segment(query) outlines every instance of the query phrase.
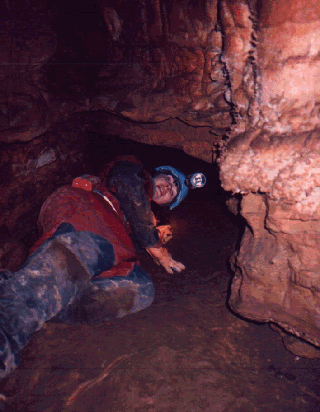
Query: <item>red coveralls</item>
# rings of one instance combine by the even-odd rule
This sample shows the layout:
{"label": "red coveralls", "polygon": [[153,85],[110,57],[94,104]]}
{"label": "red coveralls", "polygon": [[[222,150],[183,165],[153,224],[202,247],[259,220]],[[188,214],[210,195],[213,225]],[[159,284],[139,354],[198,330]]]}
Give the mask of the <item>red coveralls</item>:
{"label": "red coveralls", "polygon": [[[153,302],[154,290],[152,281],[145,271],[139,266],[137,254],[129,234],[129,228],[123,215],[118,200],[93,177],[93,189],[97,189],[101,194],[92,191],[89,181],[85,190],[78,187],[75,181],[73,185],[61,187],[44,202],[39,217],[39,227],[43,234],[33,247],[29,257],[21,269],[14,273],[7,271],[0,272],[0,380],[14,369],[18,363],[20,350],[27,344],[32,334],[41,328],[45,322],[53,318],[66,322],[95,322],[122,317],[128,314],[137,312],[149,306]],[[146,220],[142,219],[142,228]],[[145,196],[142,189],[141,194]]]}

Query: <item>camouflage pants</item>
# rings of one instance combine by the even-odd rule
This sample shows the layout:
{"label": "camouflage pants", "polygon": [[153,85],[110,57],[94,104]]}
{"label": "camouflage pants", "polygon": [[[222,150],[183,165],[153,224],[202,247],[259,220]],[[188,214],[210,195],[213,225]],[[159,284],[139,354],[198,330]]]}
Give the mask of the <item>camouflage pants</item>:
{"label": "camouflage pants", "polygon": [[96,278],[100,273],[111,268],[114,263],[113,247],[107,240],[98,235],[84,231],[78,232],[69,224],[64,223],[58,229],[53,236],[49,239],[34,253],[30,256],[22,268],[14,273],[4,271],[0,273],[0,380],[15,368],[19,360],[19,352],[27,344],[32,333],[40,329],[45,322],[55,317],[58,320],[67,322],[100,321],[124,316],[146,308],[151,304],[154,296],[154,290],[151,278],[137,265],[128,277]]}

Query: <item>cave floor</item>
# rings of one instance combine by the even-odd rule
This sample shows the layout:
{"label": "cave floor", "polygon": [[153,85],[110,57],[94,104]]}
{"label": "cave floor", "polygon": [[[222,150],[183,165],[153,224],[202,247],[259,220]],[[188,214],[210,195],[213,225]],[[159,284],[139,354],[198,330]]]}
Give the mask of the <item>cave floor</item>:
{"label": "cave floor", "polygon": [[20,366],[0,384],[0,410],[15,412],[120,412],[124,411],[203,412],[263,412],[267,411],[310,412],[320,411],[320,360],[303,358],[292,354],[284,348],[280,335],[272,330],[269,325],[247,322],[237,317],[228,310],[226,303],[230,278],[226,263],[235,247],[239,230],[214,201],[184,202],[174,213],[172,224],[176,235],[168,246],[175,258],[182,261],[188,268],[180,274],[169,275],[151,261],[148,256],[142,257],[143,265],[153,278],[156,289],[156,298],[151,307],[139,313],[118,320],[97,325],[72,326],[50,322],[34,336],[22,353]]}

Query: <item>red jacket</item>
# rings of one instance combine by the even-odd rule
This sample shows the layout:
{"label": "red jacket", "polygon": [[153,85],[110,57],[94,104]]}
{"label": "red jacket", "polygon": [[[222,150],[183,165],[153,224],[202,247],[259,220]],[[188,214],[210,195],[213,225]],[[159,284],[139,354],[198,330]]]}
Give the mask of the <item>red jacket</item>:
{"label": "red jacket", "polygon": [[77,231],[89,231],[101,235],[113,245],[115,256],[115,263],[113,268],[98,275],[101,277],[124,276],[128,275],[133,268],[135,262],[138,262],[138,257],[134,246],[129,235],[130,229],[124,218],[118,200],[105,188],[107,187],[97,184],[93,184],[93,189],[97,189],[103,195],[107,196],[112,206],[98,193],[69,185],[60,188],[47,198],[41,209],[38,221],[38,226],[39,230],[42,235],[32,248],[31,253],[35,251],[46,239],[52,236],[61,223],[65,222],[72,224]]}

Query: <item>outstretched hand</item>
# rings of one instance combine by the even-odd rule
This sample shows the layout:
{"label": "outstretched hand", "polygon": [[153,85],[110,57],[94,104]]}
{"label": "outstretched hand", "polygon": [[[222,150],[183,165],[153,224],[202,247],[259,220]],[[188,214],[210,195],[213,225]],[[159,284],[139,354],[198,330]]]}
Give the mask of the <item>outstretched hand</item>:
{"label": "outstretched hand", "polygon": [[171,274],[173,275],[174,271],[180,272],[185,269],[185,266],[180,262],[174,260],[171,255],[166,248],[162,247],[156,248],[158,247],[152,247],[146,249],[153,259],[157,264],[163,266],[166,271]]}

